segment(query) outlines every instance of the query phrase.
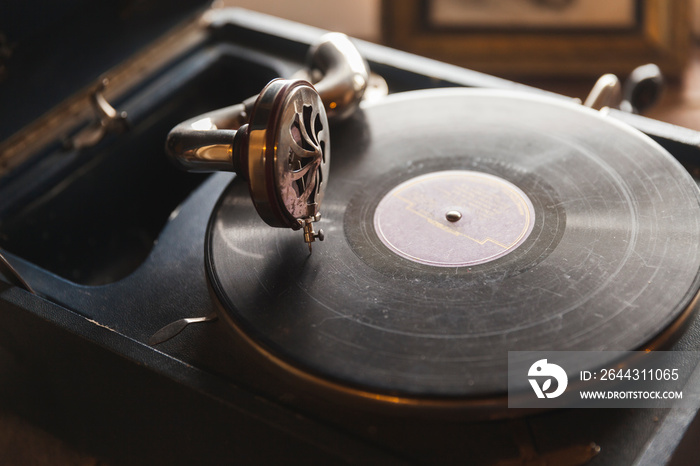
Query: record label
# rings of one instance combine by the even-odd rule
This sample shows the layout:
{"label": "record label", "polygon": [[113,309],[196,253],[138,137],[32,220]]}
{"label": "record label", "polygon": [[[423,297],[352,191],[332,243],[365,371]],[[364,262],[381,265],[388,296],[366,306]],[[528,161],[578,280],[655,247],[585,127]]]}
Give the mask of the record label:
{"label": "record label", "polygon": [[441,267],[460,267],[482,264],[506,255],[524,242],[532,231],[535,221],[534,207],[527,195],[515,185],[499,177],[479,172],[463,170],[450,170],[426,174],[403,182],[390,191],[378,204],[374,216],[375,229],[382,243],[395,253],[414,262]]}

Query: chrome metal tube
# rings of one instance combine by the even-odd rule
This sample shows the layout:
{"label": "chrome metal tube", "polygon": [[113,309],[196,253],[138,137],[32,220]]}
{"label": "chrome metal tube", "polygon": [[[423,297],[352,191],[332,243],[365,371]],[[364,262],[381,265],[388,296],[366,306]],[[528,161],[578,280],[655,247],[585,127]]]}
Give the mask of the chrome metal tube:
{"label": "chrome metal tube", "polygon": [[[237,130],[247,122],[258,96],[256,95],[239,104],[206,113],[178,124],[168,135],[166,149],[172,160],[182,169],[193,172],[236,171],[236,163],[233,145]],[[338,33],[330,33],[325,35],[310,49],[307,61],[309,68],[296,75],[312,83],[319,94],[330,119],[342,119],[348,117],[357,109],[369,81],[369,71],[365,61],[346,35]]]}

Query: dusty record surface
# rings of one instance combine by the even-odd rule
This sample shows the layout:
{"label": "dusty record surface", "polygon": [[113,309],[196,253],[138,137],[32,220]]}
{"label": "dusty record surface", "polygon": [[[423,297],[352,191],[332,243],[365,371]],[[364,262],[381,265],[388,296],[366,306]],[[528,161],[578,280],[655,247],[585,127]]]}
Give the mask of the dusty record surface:
{"label": "dusty record surface", "polygon": [[[669,325],[689,317],[688,306],[697,292],[700,263],[700,214],[698,189],[686,171],[665,151],[646,137],[581,106],[511,93],[466,89],[421,91],[395,95],[366,107],[349,122],[332,129],[330,180],[322,209],[326,241],[316,244],[311,256],[299,233],[265,227],[250,202],[245,183],[235,180],[224,194],[212,217],[208,233],[207,256],[210,281],[225,310],[226,318],[264,352],[298,370],[345,387],[398,396],[465,399],[503,394],[506,389],[507,350],[633,350],[667,337]],[[415,254],[448,261],[465,248],[473,253],[464,266],[438,266],[410,258]],[[377,213],[377,206],[403,184],[420,189],[401,192],[389,207]],[[403,256],[383,241],[377,225],[402,242]],[[462,182],[445,182],[438,196],[441,172],[457,173]],[[441,213],[458,209],[463,218],[452,223]],[[438,180],[423,186],[421,176],[437,173]]]}

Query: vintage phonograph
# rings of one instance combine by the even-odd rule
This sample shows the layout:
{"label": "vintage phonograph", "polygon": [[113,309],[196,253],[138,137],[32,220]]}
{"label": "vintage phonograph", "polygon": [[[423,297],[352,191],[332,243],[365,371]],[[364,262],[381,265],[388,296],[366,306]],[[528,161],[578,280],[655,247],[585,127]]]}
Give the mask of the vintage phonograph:
{"label": "vintage phonograph", "polygon": [[[201,19],[97,79],[93,88],[70,101],[8,138],[1,151],[5,164],[0,186],[0,245],[7,262],[0,288],[0,345],[7,351],[3,395],[17,401],[17,411],[108,462],[141,463],[328,461],[335,462],[521,464],[538,461],[559,464],[658,464],[680,451],[697,410],[560,410],[532,413],[509,411],[504,404],[507,350],[697,349],[695,312],[700,266],[700,199],[696,183],[679,161],[691,169],[699,151],[697,133],[611,108],[601,112],[536,89],[243,10],[209,10]],[[175,166],[196,172],[225,171],[211,175],[187,174]]]}

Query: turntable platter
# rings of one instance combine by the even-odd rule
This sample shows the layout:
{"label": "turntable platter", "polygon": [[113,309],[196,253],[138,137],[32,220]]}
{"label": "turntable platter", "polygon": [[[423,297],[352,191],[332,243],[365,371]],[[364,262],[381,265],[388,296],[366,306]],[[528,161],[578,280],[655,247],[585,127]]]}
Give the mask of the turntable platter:
{"label": "turntable platter", "polygon": [[558,100],[501,91],[443,89],[397,94],[363,108],[352,120],[332,129],[333,159],[321,223],[327,238],[312,253],[288,231],[265,228],[249,200],[245,184],[235,180],[222,196],[210,220],[206,255],[210,282],[222,306],[222,315],[241,336],[280,368],[334,386],[369,393],[410,398],[474,399],[504,394],[507,386],[507,352],[518,350],[631,350],[660,344],[691,314],[700,268],[700,215],[698,189],[688,174],[666,151],[645,136],[594,111]]}

